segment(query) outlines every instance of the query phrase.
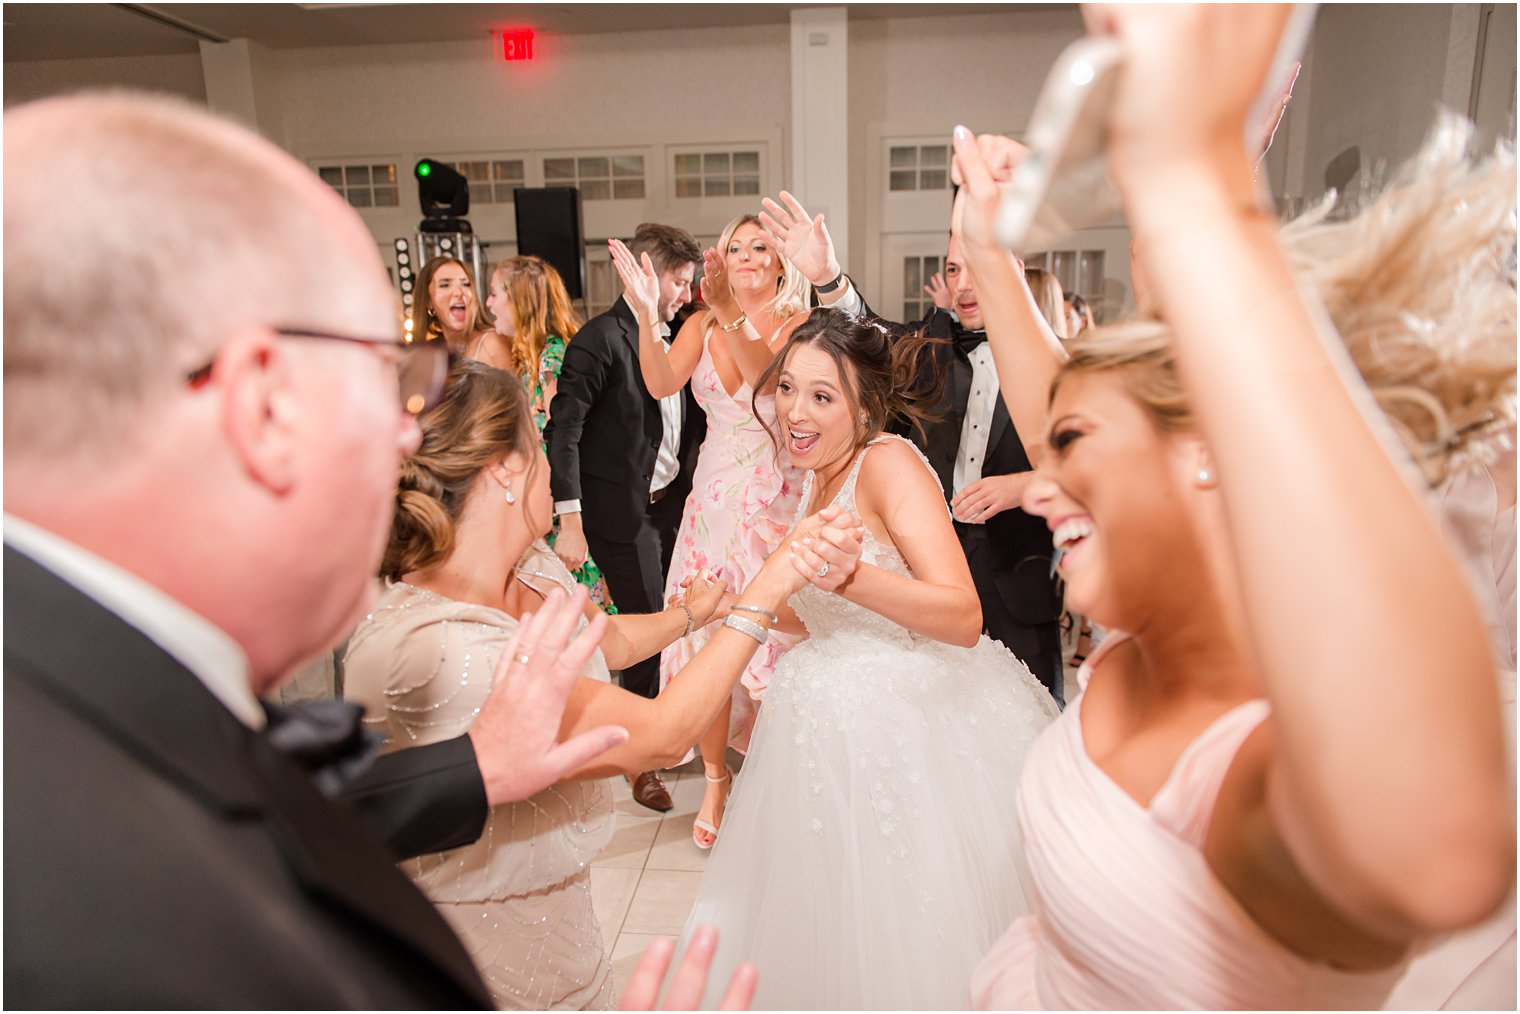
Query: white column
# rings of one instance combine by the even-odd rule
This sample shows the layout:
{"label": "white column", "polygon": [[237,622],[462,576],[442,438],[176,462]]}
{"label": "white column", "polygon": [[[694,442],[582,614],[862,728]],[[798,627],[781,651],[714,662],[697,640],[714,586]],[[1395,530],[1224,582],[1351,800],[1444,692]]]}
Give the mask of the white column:
{"label": "white column", "polygon": [[213,111],[236,119],[277,145],[284,145],[283,113],[279,101],[277,71],[273,52],[248,39],[240,38],[223,43],[200,41],[200,47],[208,107]]}
{"label": "white column", "polygon": [[794,9],[791,13],[791,176],[789,188],[812,213],[824,212],[841,264],[848,269],[851,263],[848,250],[849,226],[848,123],[847,8],[841,7]]}

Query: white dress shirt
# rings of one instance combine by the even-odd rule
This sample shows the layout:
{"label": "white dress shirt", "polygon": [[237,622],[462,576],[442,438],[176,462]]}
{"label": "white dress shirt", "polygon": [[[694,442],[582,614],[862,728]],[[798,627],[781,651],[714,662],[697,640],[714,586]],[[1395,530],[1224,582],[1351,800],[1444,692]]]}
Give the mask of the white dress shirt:
{"label": "white dress shirt", "polygon": [[[678,453],[682,414],[682,391],[678,391],[659,400],[662,424],[662,436],[651,477],[650,488],[651,496],[674,481],[679,471],[680,465]],[[581,500],[574,499],[554,502],[554,513],[559,515],[581,511]],[[668,322],[660,322],[657,329],[657,340],[667,354],[670,348],[671,331]],[[619,300],[627,306],[626,297],[620,295]]]}
{"label": "white dress shirt", "polygon": [[990,346],[984,342],[969,354],[972,370],[971,390],[968,397],[959,446],[952,475],[954,491],[957,495],[966,486],[982,478],[991,420],[999,393],[998,381]]}
{"label": "white dress shirt", "polygon": [[54,534],[17,517],[5,513],[3,525],[4,542],[45,567],[146,636],[191,672],[232,714],[250,728],[260,729],[267,719],[250,686],[248,658],[237,643],[221,629],[139,577]]}

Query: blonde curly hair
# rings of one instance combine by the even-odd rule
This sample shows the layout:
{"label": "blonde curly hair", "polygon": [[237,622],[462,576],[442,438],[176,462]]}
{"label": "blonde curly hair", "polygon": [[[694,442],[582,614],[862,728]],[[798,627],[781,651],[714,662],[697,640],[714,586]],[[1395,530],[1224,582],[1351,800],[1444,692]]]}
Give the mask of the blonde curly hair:
{"label": "blonde curly hair", "polygon": [[[1505,145],[1478,162],[1470,157],[1472,125],[1452,114],[1442,114],[1423,147],[1380,194],[1350,218],[1335,219],[1335,194],[1282,228],[1279,242],[1304,291],[1325,306],[1338,334],[1371,393],[1432,488],[1467,469],[1489,463],[1507,442],[1516,418],[1516,172],[1514,151]],[[1128,390],[1163,430],[1186,429],[1193,421],[1173,365],[1169,326],[1152,318],[1086,331],[1068,346],[1070,358],[1052,383],[1052,396],[1066,374],[1096,370],[1121,371]]]}

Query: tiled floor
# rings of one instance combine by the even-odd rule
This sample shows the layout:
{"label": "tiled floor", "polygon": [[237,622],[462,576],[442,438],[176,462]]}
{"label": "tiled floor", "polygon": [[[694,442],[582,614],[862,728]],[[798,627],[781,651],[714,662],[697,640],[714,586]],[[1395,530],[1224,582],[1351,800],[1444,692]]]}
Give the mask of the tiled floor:
{"label": "tiled floor", "polygon": [[708,853],[698,850],[691,839],[691,827],[704,792],[703,770],[699,759],[662,776],[675,804],[670,813],[660,814],[634,803],[627,782],[622,778],[612,779],[618,830],[607,850],[592,865],[591,878],[593,899],[619,987],[624,983],[646,946],[659,936],[678,937],[695,901]]}

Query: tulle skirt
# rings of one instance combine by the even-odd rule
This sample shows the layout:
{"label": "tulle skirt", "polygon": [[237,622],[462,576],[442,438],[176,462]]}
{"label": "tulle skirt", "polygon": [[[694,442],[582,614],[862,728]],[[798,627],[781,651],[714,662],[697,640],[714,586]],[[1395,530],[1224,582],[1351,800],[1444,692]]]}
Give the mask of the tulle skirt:
{"label": "tulle skirt", "polygon": [[703,922],[718,925],[719,947],[706,1003],[713,1006],[737,963],[750,959],[760,970],[756,1009],[965,1008],[973,967],[1015,919],[1031,911],[1013,803],[1023,756],[1031,741],[1057,714],[1053,700],[1019,660],[987,637],[969,650],[917,639],[908,644],[843,634],[800,643],[778,665],[685,934]]}

